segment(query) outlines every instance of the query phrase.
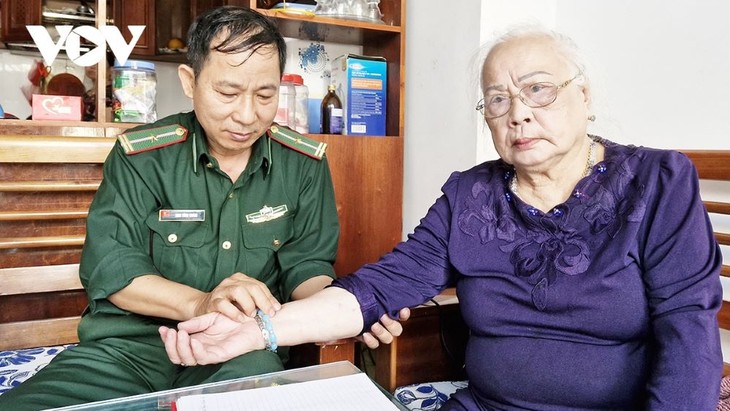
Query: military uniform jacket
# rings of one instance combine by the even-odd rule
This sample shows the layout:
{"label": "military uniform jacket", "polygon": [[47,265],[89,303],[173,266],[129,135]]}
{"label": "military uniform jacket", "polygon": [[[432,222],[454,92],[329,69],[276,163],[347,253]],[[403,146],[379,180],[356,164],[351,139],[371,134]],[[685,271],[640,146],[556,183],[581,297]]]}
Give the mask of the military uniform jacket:
{"label": "military uniform jacket", "polygon": [[[80,266],[80,277],[89,297],[89,306],[79,331],[80,340],[102,338],[132,331],[120,323],[146,323],[148,332],[156,337],[158,325],[167,321],[132,315],[110,303],[106,298],[128,285],[135,277],[153,274],[208,292],[233,273],[240,272],[264,282],[279,301],[286,302],[295,288],[307,279],[320,275],[334,276],[333,264],[336,253],[339,229],[331,177],[326,158],[311,158],[279,143],[265,134],[254,144],[248,165],[237,181],[233,182],[219,169],[217,161],[208,152],[205,136],[194,114],[190,112],[171,116],[124,133],[130,135],[141,129],[148,129],[151,136],[166,134],[160,131],[177,130],[176,142],[161,143],[130,155],[118,140],[104,164],[103,180],[90,208],[87,225],[87,235]],[[113,319],[115,326],[102,326]]]}

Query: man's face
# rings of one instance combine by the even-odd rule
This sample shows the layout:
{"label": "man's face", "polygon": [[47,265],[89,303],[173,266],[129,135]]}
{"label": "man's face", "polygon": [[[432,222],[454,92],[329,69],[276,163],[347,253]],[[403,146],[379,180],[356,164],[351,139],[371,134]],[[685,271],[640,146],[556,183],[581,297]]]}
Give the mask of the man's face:
{"label": "man's face", "polygon": [[271,125],[276,114],[278,103],[278,92],[280,81],[280,70],[277,50],[272,45],[260,48],[253,53],[249,51],[233,54],[227,54],[212,50],[196,80],[192,74],[192,69],[186,66],[181,66],[180,75],[186,95],[192,99],[196,116],[207,136],[209,149],[214,156],[234,156],[249,151],[254,143]]}

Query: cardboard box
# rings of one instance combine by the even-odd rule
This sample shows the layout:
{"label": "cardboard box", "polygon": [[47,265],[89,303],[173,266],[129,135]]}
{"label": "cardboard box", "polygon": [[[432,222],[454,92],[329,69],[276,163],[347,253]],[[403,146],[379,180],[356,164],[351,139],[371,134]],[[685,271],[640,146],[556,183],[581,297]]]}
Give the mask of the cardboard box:
{"label": "cardboard box", "polygon": [[82,118],[83,104],[81,97],[73,96],[43,95],[35,94],[32,97],[32,120],[65,120],[80,121]]}
{"label": "cardboard box", "polygon": [[356,135],[385,136],[386,132],[387,63],[383,57],[372,57],[349,54],[345,54],[332,61],[332,80],[337,88],[337,95],[341,99],[344,111],[343,116],[344,125],[343,134]]}

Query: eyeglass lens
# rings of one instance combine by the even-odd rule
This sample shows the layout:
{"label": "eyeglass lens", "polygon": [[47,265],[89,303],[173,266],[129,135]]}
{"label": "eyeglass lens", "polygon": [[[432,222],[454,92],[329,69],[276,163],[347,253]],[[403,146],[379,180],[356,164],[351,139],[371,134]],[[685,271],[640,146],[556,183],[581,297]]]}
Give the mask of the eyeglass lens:
{"label": "eyeglass lens", "polygon": [[524,87],[518,92],[517,96],[512,96],[504,93],[498,94],[487,95],[480,105],[481,110],[484,115],[489,118],[502,116],[508,112],[512,103],[513,97],[518,97],[526,105],[533,108],[543,107],[550,104],[556,100],[558,87],[554,84],[549,82],[540,82],[528,85]]}

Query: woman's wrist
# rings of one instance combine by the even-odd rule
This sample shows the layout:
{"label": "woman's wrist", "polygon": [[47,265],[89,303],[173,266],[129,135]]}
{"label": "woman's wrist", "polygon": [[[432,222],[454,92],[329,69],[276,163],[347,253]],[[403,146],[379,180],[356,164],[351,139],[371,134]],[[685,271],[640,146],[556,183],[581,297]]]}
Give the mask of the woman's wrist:
{"label": "woman's wrist", "polygon": [[274,352],[276,352],[278,348],[277,336],[276,336],[270,316],[262,311],[259,308],[256,312],[255,317],[256,322],[260,330],[263,340],[265,349]]}

